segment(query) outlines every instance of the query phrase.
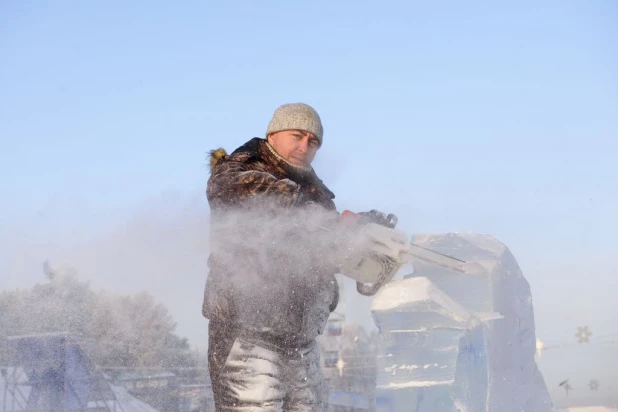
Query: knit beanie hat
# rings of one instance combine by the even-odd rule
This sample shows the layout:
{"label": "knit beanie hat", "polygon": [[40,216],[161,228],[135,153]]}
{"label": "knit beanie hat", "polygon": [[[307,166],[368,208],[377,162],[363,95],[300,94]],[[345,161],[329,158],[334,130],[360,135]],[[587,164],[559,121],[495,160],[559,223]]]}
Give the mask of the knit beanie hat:
{"label": "knit beanie hat", "polygon": [[290,130],[301,130],[313,133],[319,141],[319,146],[322,146],[323,136],[323,127],[318,113],[309,105],[302,103],[291,103],[282,105],[276,109],[266,131],[266,136],[279,131]]}

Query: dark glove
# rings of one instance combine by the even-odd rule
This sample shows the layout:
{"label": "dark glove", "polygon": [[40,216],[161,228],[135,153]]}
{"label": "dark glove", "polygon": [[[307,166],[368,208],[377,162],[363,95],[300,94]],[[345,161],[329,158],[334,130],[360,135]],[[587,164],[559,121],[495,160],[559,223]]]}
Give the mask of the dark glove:
{"label": "dark glove", "polygon": [[391,228],[395,228],[398,221],[396,216],[392,214],[387,215],[384,213],[374,209],[373,209],[368,212],[363,212],[357,213],[363,221],[368,222],[374,223]]}

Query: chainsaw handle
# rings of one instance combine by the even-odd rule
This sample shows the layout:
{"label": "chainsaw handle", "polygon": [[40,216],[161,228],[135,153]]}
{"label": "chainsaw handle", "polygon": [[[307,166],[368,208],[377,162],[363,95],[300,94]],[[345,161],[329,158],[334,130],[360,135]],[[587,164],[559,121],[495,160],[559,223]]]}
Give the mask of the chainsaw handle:
{"label": "chainsaw handle", "polygon": [[356,291],[362,295],[365,296],[372,296],[379,292],[379,291],[382,287],[384,285],[384,281],[380,280],[372,285],[366,283],[356,282]]}
{"label": "chainsaw handle", "polygon": [[356,283],[357,285],[357,290],[361,295],[368,296],[372,296],[376,294],[380,289],[382,286],[382,282],[378,282],[372,285],[362,283],[357,281]]}

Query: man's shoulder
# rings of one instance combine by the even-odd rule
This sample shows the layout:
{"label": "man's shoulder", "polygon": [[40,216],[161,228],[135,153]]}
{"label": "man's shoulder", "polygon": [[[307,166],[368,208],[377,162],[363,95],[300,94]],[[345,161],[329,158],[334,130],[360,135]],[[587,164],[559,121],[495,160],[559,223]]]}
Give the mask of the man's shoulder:
{"label": "man's shoulder", "polygon": [[210,171],[213,172],[215,168],[224,162],[250,163],[259,159],[258,147],[261,139],[256,137],[251,139],[239,147],[229,154],[227,152],[224,148],[220,148],[210,151]]}

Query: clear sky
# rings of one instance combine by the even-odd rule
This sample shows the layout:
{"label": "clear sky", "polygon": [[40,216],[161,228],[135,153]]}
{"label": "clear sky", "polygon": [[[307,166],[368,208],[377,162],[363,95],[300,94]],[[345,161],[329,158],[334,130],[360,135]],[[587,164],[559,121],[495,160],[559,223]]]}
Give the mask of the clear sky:
{"label": "clear sky", "polygon": [[[222,146],[230,151],[253,136],[262,136],[273,110],[281,103],[303,101],[315,106],[325,127],[324,145],[315,163],[316,170],[336,194],[339,207],[360,211],[376,208],[399,215],[400,228],[410,233],[469,231],[491,234],[508,245],[532,286],[538,336],[549,344],[571,341],[577,326],[587,325],[600,334],[618,332],[618,264],[616,260],[618,221],[618,4],[613,1],[478,2],[354,1],[275,2],[271,1],[184,2],[108,1],[0,2],[0,194],[0,286],[25,288],[42,279],[40,264],[47,257],[67,260],[95,285],[130,292],[139,288],[150,290],[172,307],[182,333],[198,341],[203,338],[199,309],[205,266],[207,205],[204,198],[207,151]],[[358,310],[355,320],[362,321],[368,311]],[[360,309],[367,301],[350,297]],[[149,277],[159,269],[155,282]]]}

